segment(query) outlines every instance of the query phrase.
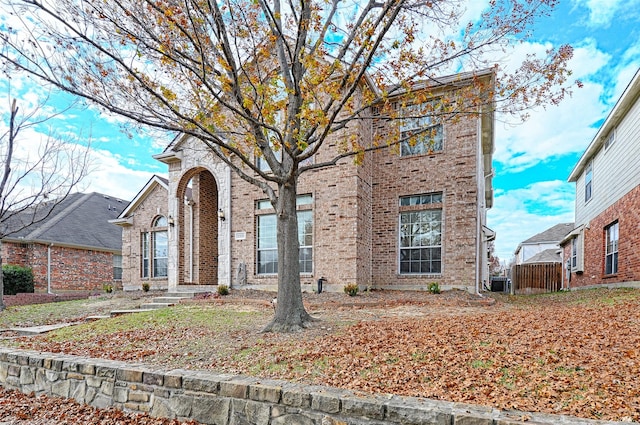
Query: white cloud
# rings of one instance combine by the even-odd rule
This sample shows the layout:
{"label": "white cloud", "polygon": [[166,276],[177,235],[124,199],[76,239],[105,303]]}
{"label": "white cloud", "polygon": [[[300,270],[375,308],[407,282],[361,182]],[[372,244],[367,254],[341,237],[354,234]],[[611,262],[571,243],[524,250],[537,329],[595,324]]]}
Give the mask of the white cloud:
{"label": "white cloud", "polygon": [[[498,124],[496,130],[496,148],[494,159],[503,164],[512,172],[521,171],[544,161],[573,153],[582,152],[588,144],[596,130],[592,126],[605,115],[607,108],[602,101],[604,89],[603,84],[590,82],[588,79],[604,67],[610,58],[598,49],[593,40],[585,40],[581,46],[575,48],[574,55],[569,65],[573,72],[572,78],[583,80],[585,85],[581,88],[574,88],[572,96],[568,96],[557,106],[553,105],[531,111],[528,121],[516,125]],[[521,61],[528,52],[542,53],[548,46],[537,43],[526,43],[517,49],[511,56],[512,64]]]}
{"label": "white cloud", "polygon": [[595,27],[608,28],[618,13],[619,12],[623,12],[632,11],[640,2],[637,0],[576,0],[574,3],[576,7],[585,7],[589,9],[589,18],[588,25]]}
{"label": "white cloud", "polygon": [[130,201],[151,177],[154,173],[132,169],[122,164],[121,158],[106,150],[93,150],[91,155],[92,159],[92,168],[93,170],[83,183],[86,188],[85,192],[96,192]]}
{"label": "white cloud", "polygon": [[488,226],[497,232],[495,246],[497,255],[503,260],[509,261],[519,243],[540,232],[556,224],[564,222],[574,222],[574,185],[559,180],[536,182],[526,187],[507,191],[497,190],[493,207],[488,213]]}

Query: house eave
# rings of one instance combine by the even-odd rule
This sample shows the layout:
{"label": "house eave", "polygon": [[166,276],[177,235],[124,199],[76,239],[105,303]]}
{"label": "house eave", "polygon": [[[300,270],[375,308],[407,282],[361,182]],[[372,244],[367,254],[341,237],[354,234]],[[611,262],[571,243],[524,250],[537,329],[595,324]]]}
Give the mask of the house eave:
{"label": "house eave", "polygon": [[640,96],[640,70],[638,70],[631,81],[610,113],[573,169],[568,178],[568,182],[576,182],[589,162],[603,146],[610,132],[616,128]]}
{"label": "house eave", "polygon": [[39,239],[33,239],[17,238],[7,237],[2,239],[3,243],[37,244],[42,245],[54,247],[61,247],[82,250],[89,250],[93,251],[106,252],[114,254],[121,255],[122,251],[121,249],[117,249],[105,247],[101,247],[88,245],[83,245],[67,243],[49,240]]}

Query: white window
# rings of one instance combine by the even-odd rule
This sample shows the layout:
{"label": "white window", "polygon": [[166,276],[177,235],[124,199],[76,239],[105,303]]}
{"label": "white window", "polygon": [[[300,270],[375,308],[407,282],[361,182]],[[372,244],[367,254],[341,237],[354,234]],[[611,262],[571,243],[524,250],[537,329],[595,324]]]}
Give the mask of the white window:
{"label": "white window", "polygon": [[436,101],[421,104],[407,106],[403,112],[403,118],[400,124],[400,152],[401,156],[406,156],[422,154],[427,154],[443,150],[444,136],[443,125],[434,118]]}
{"label": "white window", "polygon": [[[440,274],[442,270],[442,209],[425,209],[419,210],[401,211],[399,219],[399,268],[400,274]],[[400,198],[400,206],[426,205],[442,202],[442,193],[409,196]]]}
{"label": "white window", "polygon": [[584,270],[584,261],[583,242],[584,234],[582,230],[572,239],[571,252],[571,271],[577,273],[582,273]]}
{"label": "white window", "polygon": [[[259,214],[257,217],[257,254],[256,258],[257,268],[257,274],[278,274],[277,227],[277,220],[275,214]],[[300,273],[311,274],[313,271],[313,214],[312,210],[307,209],[297,211],[298,229],[299,257]],[[311,195],[300,195],[296,201],[297,206],[303,206],[312,204],[313,199]],[[256,203],[256,210],[263,210],[273,208],[268,200],[261,200]]]}
{"label": "white window", "polygon": [[618,249],[619,231],[619,227],[618,222],[616,222],[605,228],[606,238],[605,265],[605,274],[607,275],[616,274],[618,271]]}
{"label": "white window", "polygon": [[114,280],[122,280],[122,256],[120,255],[115,255],[114,253],[113,258],[113,276]]}
{"label": "white window", "polygon": [[145,278],[149,278],[149,270],[150,248],[150,232],[143,232],[141,235],[141,277]]}
{"label": "white window", "polygon": [[605,141],[604,148],[605,146],[605,150],[609,148],[615,141],[616,136],[616,132],[615,129],[610,132]]}
{"label": "white window", "polygon": [[587,202],[591,199],[592,195],[592,187],[593,171],[592,162],[590,162],[587,166],[586,170],[585,171],[585,202]]}
{"label": "white window", "polygon": [[152,231],[141,233],[141,277],[145,278],[154,277],[166,277],[168,266],[168,244],[167,219],[163,216],[156,217],[152,224]]}

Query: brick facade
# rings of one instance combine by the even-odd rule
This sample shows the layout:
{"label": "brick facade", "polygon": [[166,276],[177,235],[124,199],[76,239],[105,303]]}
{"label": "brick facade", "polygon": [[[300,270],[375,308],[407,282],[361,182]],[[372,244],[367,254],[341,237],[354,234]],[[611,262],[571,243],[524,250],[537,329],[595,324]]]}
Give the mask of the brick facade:
{"label": "brick facade", "polygon": [[[588,225],[583,229],[584,245],[584,269],[582,273],[571,273],[571,278],[569,284],[570,288],[607,284],[630,282],[640,282],[640,250],[636,247],[640,246],[640,186],[639,184],[632,190],[596,217],[590,220]],[[606,239],[605,228],[617,221],[619,226],[618,267],[617,273],[608,275],[605,274],[605,249]],[[565,260],[571,257],[571,241],[569,240],[563,247]]]}
{"label": "brick facade", "polygon": [[5,240],[2,244],[2,250],[3,264],[9,264],[33,268],[35,292],[46,292],[48,288],[49,273],[50,269],[50,288],[52,292],[76,291],[102,291],[104,283],[119,287],[120,281],[114,281],[113,269],[114,253],[101,251],[75,248],[56,245],[51,246],[38,243],[21,243]]}
{"label": "brick facade", "polygon": [[[155,219],[162,216],[169,220],[168,208],[167,189],[159,185],[155,185],[150,190],[140,201],[136,206],[135,213],[129,216],[130,222],[123,225],[122,264],[123,270],[122,275],[123,289],[128,290],[140,290],[143,283],[149,283],[151,289],[167,289],[167,276],[157,277],[152,274],[147,277],[142,277],[141,267],[142,237],[143,233],[150,233],[156,230],[171,232],[172,226],[157,228],[152,227]],[[149,267],[151,271],[153,258],[149,257]]]}
{"label": "brick facade", "polygon": [[[331,134],[313,159],[316,164],[332,160],[344,147],[345,142],[356,135],[362,145],[391,142],[392,147],[366,153],[361,165],[355,165],[352,157],[341,159],[333,166],[311,170],[300,175],[297,189],[298,195],[312,195],[312,204],[298,206],[298,210],[312,210],[313,271],[301,274],[302,290],[312,290],[320,277],[326,278],[325,289],[341,291],[346,283],[356,283],[362,288],[425,289],[435,281],[444,289],[456,288],[474,291],[488,275],[486,253],[486,238],[483,232],[491,196],[491,155],[493,151],[493,115],[471,115],[443,123],[444,144],[442,150],[409,156],[400,156],[393,142],[398,136],[397,122],[372,117],[351,122],[348,128]],[[167,215],[176,219],[169,233],[169,290],[185,284],[224,284],[232,286],[245,281],[238,278],[239,270],[246,269],[246,288],[277,289],[277,275],[257,273],[257,245],[259,216],[273,214],[273,210],[257,203],[268,199],[262,190],[242,179],[208,151],[198,140],[185,136],[154,157],[169,166],[168,191],[163,189]],[[404,211],[434,209],[442,211],[441,273],[400,274],[400,216]],[[127,238],[142,231],[140,217],[146,222],[153,217],[138,208],[164,211],[161,198],[155,195],[127,213],[134,218]],[[137,287],[140,263],[139,242],[135,240],[123,246],[130,270],[124,279],[126,286]],[[443,200],[436,205],[400,207],[400,197],[441,192]],[[193,192],[190,202],[184,200],[189,181]],[[447,89],[442,87],[429,92],[434,96],[443,95]],[[218,218],[218,211],[225,216],[225,220]]]}

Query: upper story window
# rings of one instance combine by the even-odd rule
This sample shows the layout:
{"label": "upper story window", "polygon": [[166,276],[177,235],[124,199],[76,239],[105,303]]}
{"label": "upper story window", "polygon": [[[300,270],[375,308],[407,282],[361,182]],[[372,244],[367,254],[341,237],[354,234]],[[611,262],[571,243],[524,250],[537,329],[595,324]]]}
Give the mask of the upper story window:
{"label": "upper story window", "polygon": [[431,102],[407,106],[402,113],[403,118],[400,122],[400,152],[401,156],[406,156],[424,154],[428,154],[443,150],[444,140],[444,132],[442,123],[437,122],[434,116],[437,101],[431,101]]}
{"label": "upper story window", "polygon": [[605,149],[607,149],[615,142],[616,136],[616,132],[614,128],[609,134],[606,139],[604,145]]}
{"label": "upper story window", "polygon": [[593,162],[590,162],[587,166],[585,172],[585,202],[587,202],[591,199],[592,195],[592,191],[593,169]]}

